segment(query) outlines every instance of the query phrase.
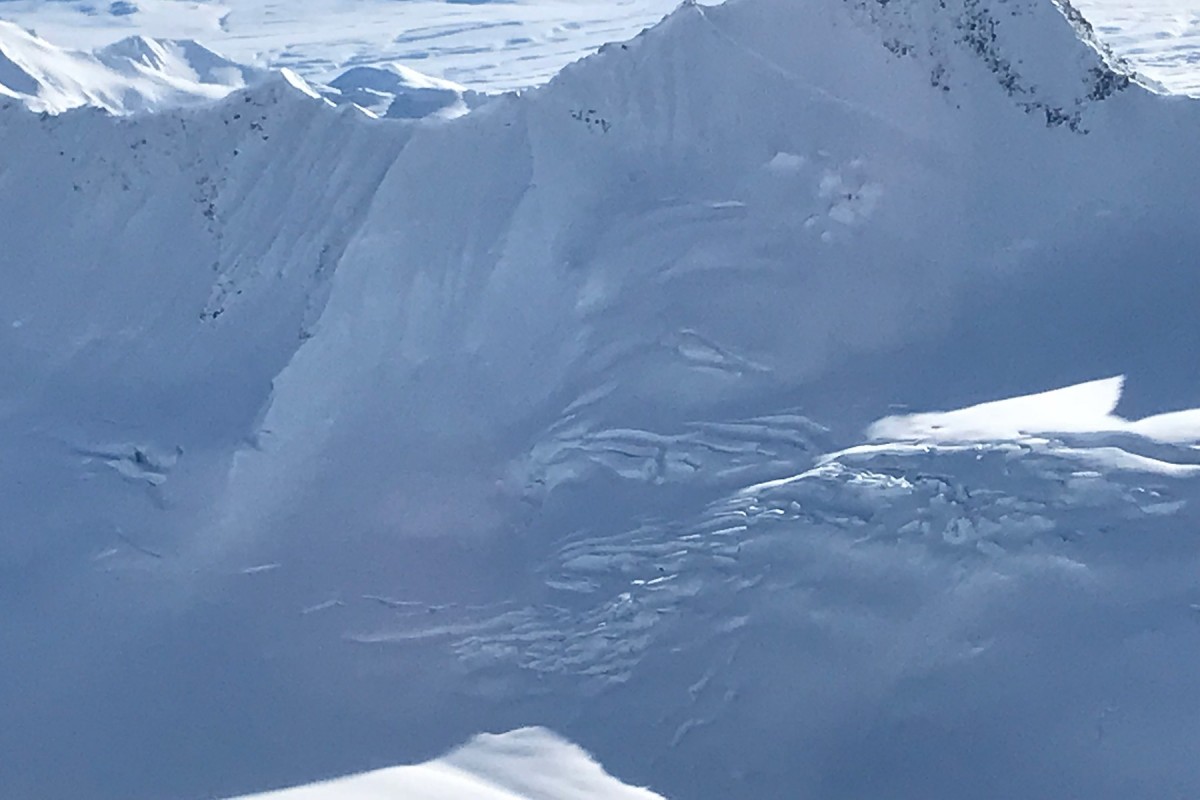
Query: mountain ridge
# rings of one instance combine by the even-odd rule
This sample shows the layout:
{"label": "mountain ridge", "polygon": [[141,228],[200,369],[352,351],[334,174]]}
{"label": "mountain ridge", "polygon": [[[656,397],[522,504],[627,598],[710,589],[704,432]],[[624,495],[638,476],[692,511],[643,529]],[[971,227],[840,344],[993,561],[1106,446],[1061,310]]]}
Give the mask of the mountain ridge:
{"label": "mountain ridge", "polygon": [[59,113],[78,106],[94,106],[115,114],[209,102],[262,77],[262,72],[232,64],[195,42],[158,42],[141,37],[130,37],[92,54],[67,50],[53,46],[16,25],[0,19],[0,84],[5,84],[6,94],[19,98],[33,111]]}
{"label": "mountain ridge", "polygon": [[[430,756],[478,732],[541,723],[582,744],[617,775],[673,796],[954,796],[967,784],[982,798],[1059,797],[1064,785],[1101,800],[1199,785],[1187,657],[1199,643],[1188,605],[1195,602],[1195,446],[1188,428],[1200,389],[1194,369],[1197,230],[1190,201],[1200,180],[1191,145],[1200,105],[1136,85],[1092,99],[1099,59],[1051,4],[1001,22],[982,55],[956,9],[936,18],[919,53],[899,54],[885,43],[920,20],[905,2],[883,29],[840,2],[800,15],[784,0],[740,0],[717,8],[684,7],[651,31],[567,68],[545,87],[495,99],[456,119],[390,123],[304,95],[280,78],[205,106],[122,118],[87,109],[41,118],[12,103],[0,117],[0,146],[24,157],[0,163],[0,264],[9,286],[0,296],[0,437],[15,455],[1,466],[0,570],[14,625],[0,630],[4,649],[32,655],[0,693],[15,722],[0,732],[0,750],[27,764],[14,793],[46,797],[223,796]],[[967,442],[939,442],[937,432],[985,403],[1075,384],[1104,389],[1100,430],[1053,431],[1065,414],[1022,399],[1033,418]],[[887,419],[909,441],[866,442],[868,425]],[[989,53],[1021,67],[1022,84],[1010,92]],[[1071,45],[1033,64],[1028,52],[1060,40]],[[1115,374],[1141,405],[1113,395]]]}

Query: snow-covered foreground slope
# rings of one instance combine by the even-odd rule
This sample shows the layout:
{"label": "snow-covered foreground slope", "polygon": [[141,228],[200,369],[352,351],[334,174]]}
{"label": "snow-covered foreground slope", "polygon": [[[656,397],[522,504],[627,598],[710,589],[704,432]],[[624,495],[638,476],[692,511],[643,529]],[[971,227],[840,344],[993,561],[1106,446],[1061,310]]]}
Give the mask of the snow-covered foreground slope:
{"label": "snow-covered foreground slope", "polygon": [[43,119],[0,100],[0,174],[0,357],[0,602],[3,608],[0,755],[0,797],[217,798],[430,759],[479,732],[543,725],[579,744],[621,780],[673,797],[1108,798],[1193,796],[1200,791],[1200,689],[1190,668],[1200,647],[1197,532],[1200,291],[1195,100],[1155,95],[1113,70],[1075,15],[1042,1],[823,0],[801,15],[785,0],[737,0],[719,8],[686,5],[654,30],[569,68],[543,89],[498,99],[455,121],[376,121],[273,80],[206,107],[119,120],[85,109]]}
{"label": "snow-covered foreground slope", "polygon": [[241,800],[384,800],[388,798],[411,800],[590,800],[662,800],[661,796],[646,790],[629,787],[610,777],[584,753],[544,730],[525,729],[506,734],[480,736],[442,759],[417,766],[392,768],[308,786],[257,795]]}

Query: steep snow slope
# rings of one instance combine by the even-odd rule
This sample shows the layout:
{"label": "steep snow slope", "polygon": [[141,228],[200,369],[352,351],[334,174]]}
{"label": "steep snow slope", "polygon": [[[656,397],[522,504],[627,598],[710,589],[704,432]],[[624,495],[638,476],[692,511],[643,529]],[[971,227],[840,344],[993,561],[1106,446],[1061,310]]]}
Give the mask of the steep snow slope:
{"label": "steep snow slope", "polygon": [[1197,648],[1197,346],[1196,102],[1145,91],[1096,45],[1075,13],[1038,0],[822,1],[801,15],[785,0],[740,0],[714,9],[687,4],[655,30],[567,69],[544,88],[495,101],[454,122],[371,121],[273,83],[206,109],[120,121],[84,110],[40,120],[12,103],[0,119],[0,147],[25,157],[0,165],[3,340],[3,505],[0,651],[21,654],[0,694],[12,724],[0,731],[7,795],[221,797],[429,758],[480,731],[544,724],[578,742],[621,778],[671,797],[1122,798],[1196,794],[1197,686],[1189,670]]}
{"label": "steep snow slope", "polygon": [[0,93],[23,100],[32,110],[56,113],[84,105],[102,108],[117,114],[211,101],[266,76],[261,71],[237,65],[192,41],[155,41],[138,35],[98,50],[95,54],[65,50],[48,43],[16,25],[0,20]]}

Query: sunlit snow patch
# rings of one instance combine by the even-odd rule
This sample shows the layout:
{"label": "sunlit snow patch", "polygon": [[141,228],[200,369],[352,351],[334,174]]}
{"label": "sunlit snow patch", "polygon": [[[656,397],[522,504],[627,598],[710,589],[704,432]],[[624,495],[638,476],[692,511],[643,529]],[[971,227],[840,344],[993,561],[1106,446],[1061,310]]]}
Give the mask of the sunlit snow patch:
{"label": "sunlit snow patch", "polygon": [[581,749],[540,728],[527,728],[500,735],[482,735],[444,757],[421,765],[396,767],[306,786],[254,795],[253,800],[447,800],[632,800],[662,800],[662,796],[651,791],[626,785],[609,775]]}
{"label": "sunlit snow patch", "polygon": [[1158,81],[1170,92],[1200,96],[1200,5],[1190,0],[1076,0],[1075,5],[1094,25],[1108,44],[1137,67],[1139,71]]}
{"label": "sunlit snow patch", "polygon": [[1160,442],[1178,444],[1200,442],[1200,408],[1152,416],[1136,421],[1127,420],[1114,413],[1123,389],[1124,376],[1117,376],[1040,393],[984,403],[953,411],[920,413],[886,417],[872,424],[867,431],[869,438],[876,440],[960,442],[1010,440],[1032,435],[1056,433],[1130,433]]}

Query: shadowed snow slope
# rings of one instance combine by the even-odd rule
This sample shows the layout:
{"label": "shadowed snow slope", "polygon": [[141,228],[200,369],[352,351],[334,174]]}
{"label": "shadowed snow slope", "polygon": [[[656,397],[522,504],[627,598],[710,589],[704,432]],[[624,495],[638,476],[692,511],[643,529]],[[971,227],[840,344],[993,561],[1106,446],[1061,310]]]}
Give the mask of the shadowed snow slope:
{"label": "shadowed snow slope", "polygon": [[582,751],[543,730],[525,729],[506,734],[478,736],[467,745],[436,761],[417,766],[392,768],[309,786],[246,797],[240,800],[382,800],[389,798],[412,800],[613,800],[662,800],[661,796],[646,790],[629,787],[610,777]]}
{"label": "shadowed snow slope", "polygon": [[339,0],[138,0],[135,14],[107,14],[91,0],[0,0],[0,16],[36,30],[55,42],[88,49],[137,33],[156,38],[197,39],[240,61],[275,68],[291,68],[311,80],[323,82],[352,67],[382,67],[398,61],[446,77],[478,91],[507,91],[546,82],[562,67],[614,39],[625,38],[658,21],[679,3],[675,0],[481,0],[454,3],[443,0],[356,0],[352,4]]}
{"label": "shadowed snow slope", "polygon": [[[1147,91],[1093,40],[1077,12],[1045,0],[819,0],[735,0],[717,8],[686,4],[653,30],[568,68],[547,85],[450,120],[382,121],[320,101],[279,77],[204,107],[119,119],[85,108],[44,119],[0,98],[0,175],[0,445],[0,600],[4,608],[0,746],[0,796],[103,799],[224,797],[428,759],[479,732],[543,725],[578,743],[622,779],[680,800],[768,797],[1119,799],[1200,794],[1197,547],[1200,449],[1184,434],[1200,401],[1198,102]],[[966,435],[944,442],[925,425],[864,446],[872,421],[947,407],[970,410]],[[1076,384],[1049,404],[979,405]]]}

